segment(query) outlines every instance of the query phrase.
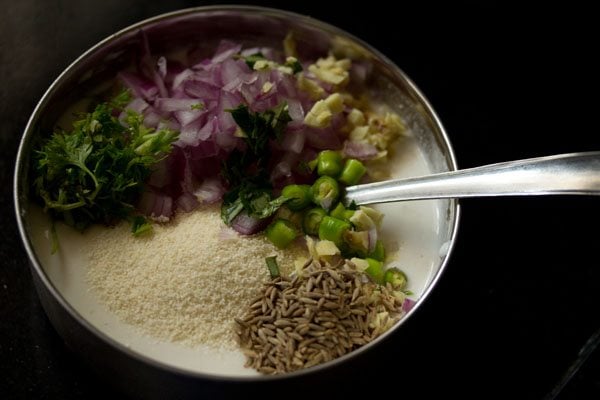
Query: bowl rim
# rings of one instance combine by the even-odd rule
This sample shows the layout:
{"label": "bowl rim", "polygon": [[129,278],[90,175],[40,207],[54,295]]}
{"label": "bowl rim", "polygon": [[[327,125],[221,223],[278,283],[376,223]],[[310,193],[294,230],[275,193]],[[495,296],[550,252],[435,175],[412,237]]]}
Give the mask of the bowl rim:
{"label": "bowl rim", "polygon": [[26,204],[22,204],[20,195],[22,176],[27,173],[27,155],[30,151],[29,140],[34,134],[33,129],[54,93],[72,74],[79,64],[121,37],[161,21],[181,17],[213,12],[236,12],[298,19],[311,26],[344,36],[365,47],[388,66],[405,82],[407,87],[416,98],[438,131],[447,149],[446,160],[451,170],[457,170],[455,154],[447,134],[441,121],[428,100],[410,78],[391,60],[368,43],[338,27],[310,16],[282,9],[257,6],[235,5],[214,5],[187,8],[160,14],[134,23],[102,39],[79,56],[64,69],[46,90],[35,107],[24,129],[17,152],[13,184],[13,197],[18,229],[32,269],[51,295],[68,314],[87,331],[109,346],[130,357],[144,364],[179,376],[202,379],[208,379],[219,382],[247,382],[283,380],[314,373],[331,368],[346,361],[383,342],[403,324],[407,322],[429,295],[446,268],[455,244],[461,214],[459,201],[452,199],[450,208],[454,210],[454,219],[448,222],[451,230],[448,249],[437,271],[412,309],[390,329],[370,343],[333,360],[308,368],[278,375],[231,376],[195,371],[165,363],[145,355],[126,346],[100,330],[81,315],[63,296],[50,280],[37,257],[25,226]]}

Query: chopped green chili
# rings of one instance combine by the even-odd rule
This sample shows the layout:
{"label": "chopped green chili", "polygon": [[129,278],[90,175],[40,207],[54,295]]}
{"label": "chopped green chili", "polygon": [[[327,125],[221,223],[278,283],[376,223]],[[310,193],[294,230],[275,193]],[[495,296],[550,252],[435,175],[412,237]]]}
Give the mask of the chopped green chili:
{"label": "chopped green chili", "polygon": [[340,189],[339,185],[336,180],[328,176],[322,176],[317,179],[311,187],[312,199],[315,204],[321,207],[326,210],[329,210],[338,199],[340,195]]}
{"label": "chopped green chili", "polygon": [[384,261],[385,259],[385,249],[381,240],[377,240],[374,250],[369,254],[369,257],[375,259],[379,261]]}
{"label": "chopped green chili", "polygon": [[345,245],[344,238],[344,234],[351,229],[351,225],[349,222],[345,221],[329,216],[324,216],[319,226],[318,235],[321,240],[329,240],[335,243],[338,248],[342,249]]}
{"label": "chopped green chili", "polygon": [[313,235],[318,235],[319,229],[320,223],[321,225],[322,220],[327,214],[325,210],[321,208],[312,208],[305,213],[303,220],[303,229],[306,234]]}
{"label": "chopped green chili", "polygon": [[319,176],[325,176],[338,177],[342,171],[342,157],[339,152],[330,150],[324,150],[319,153],[317,160],[317,172]]}
{"label": "chopped green chili", "polygon": [[308,207],[311,203],[311,196],[310,191],[311,187],[308,185],[297,185],[293,184],[284,187],[281,194],[285,197],[289,199],[287,206],[290,210],[295,211],[299,211],[304,209]]}
{"label": "chopped green chili", "polygon": [[345,206],[340,202],[330,211],[329,215],[335,218],[343,220],[346,219],[344,214],[346,210]]}
{"label": "chopped green chili", "polygon": [[276,256],[270,256],[265,258],[266,263],[270,274],[271,279],[274,279],[280,276],[280,273],[278,265],[276,260]]}
{"label": "chopped green chili", "polygon": [[365,271],[372,279],[375,283],[382,284],[384,283],[385,272],[383,268],[383,263],[379,261],[372,258],[365,258],[369,266]]}
{"label": "chopped green chili", "polygon": [[393,288],[401,290],[405,288],[407,284],[407,277],[403,272],[396,268],[391,268],[385,271],[385,275],[384,279],[386,283],[392,284]]}
{"label": "chopped green chili", "polygon": [[347,159],[340,176],[338,180],[346,185],[353,185],[357,184],[366,172],[366,168],[360,161],[353,159]]}
{"label": "chopped green chili", "polygon": [[297,237],[297,232],[293,225],[290,221],[283,219],[278,219],[273,222],[267,227],[265,232],[267,239],[271,241],[275,246],[281,249],[285,248]]}

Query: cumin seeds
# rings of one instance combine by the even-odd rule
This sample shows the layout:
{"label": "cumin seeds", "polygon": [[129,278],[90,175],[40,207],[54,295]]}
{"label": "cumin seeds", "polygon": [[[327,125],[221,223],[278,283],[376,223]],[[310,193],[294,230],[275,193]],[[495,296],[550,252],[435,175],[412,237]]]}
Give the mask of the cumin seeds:
{"label": "cumin seeds", "polygon": [[392,326],[402,315],[402,301],[397,298],[389,287],[379,286],[370,282],[362,283],[363,273],[354,270],[350,263],[342,263],[334,267],[314,260],[305,265],[301,271],[291,279],[284,276],[265,284],[260,295],[252,299],[245,315],[235,319],[238,342],[247,358],[247,364],[264,374],[279,374],[313,366],[342,356],[373,340]]}

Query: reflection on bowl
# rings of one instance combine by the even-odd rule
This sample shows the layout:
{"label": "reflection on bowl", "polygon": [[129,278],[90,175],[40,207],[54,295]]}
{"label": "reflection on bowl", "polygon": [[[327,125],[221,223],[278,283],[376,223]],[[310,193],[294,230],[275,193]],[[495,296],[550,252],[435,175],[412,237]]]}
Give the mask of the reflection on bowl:
{"label": "reflection on bowl", "polygon": [[[114,240],[104,227],[95,227],[82,235],[59,223],[57,227],[62,246],[59,254],[51,255],[47,218],[30,200],[29,167],[33,144],[40,136],[52,131],[62,116],[85,95],[95,91],[130,63],[140,46],[140,29],[146,34],[154,56],[169,53],[187,43],[202,43],[194,50],[205,57],[213,54],[221,38],[243,43],[245,47],[264,46],[279,48],[287,33],[293,31],[300,59],[314,59],[327,54],[330,49],[344,47],[356,59],[369,66],[368,86],[370,95],[376,102],[385,104],[404,119],[411,133],[393,161],[392,174],[397,177],[421,175],[455,169],[454,157],[449,142],[437,117],[425,99],[405,75],[385,57],[359,40],[336,28],[310,18],[282,11],[251,7],[204,7],[165,14],[134,25],[104,40],[81,56],[58,77],[38,104],[27,126],[20,146],[15,178],[15,199],[19,228],[30,258],[36,288],[50,320],[69,345],[103,372],[109,371],[121,382],[128,382],[123,388],[156,396],[156,388],[168,386],[176,396],[192,394],[199,384],[213,380],[246,381],[278,379],[278,377],[262,376],[243,366],[244,360],[240,351],[199,346],[187,347],[180,341],[154,337],[123,320],[122,315],[99,300],[98,293],[90,289],[88,248],[91,240]],[[457,227],[459,207],[455,201],[440,200],[388,205],[380,207],[386,215],[383,230],[386,236],[397,238],[400,249],[398,261],[409,275],[416,305],[403,319],[382,336],[392,334],[419,306],[435,284],[447,261]],[[316,367],[284,375],[296,376],[334,366],[380,342],[381,337],[356,351]]]}

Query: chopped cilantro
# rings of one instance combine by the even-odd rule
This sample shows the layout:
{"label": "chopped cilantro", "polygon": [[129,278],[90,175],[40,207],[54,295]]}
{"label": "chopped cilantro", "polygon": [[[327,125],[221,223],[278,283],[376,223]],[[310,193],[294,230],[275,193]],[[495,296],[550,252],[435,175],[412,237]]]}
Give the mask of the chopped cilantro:
{"label": "chopped cilantro", "polygon": [[134,236],[140,236],[144,234],[152,232],[152,227],[151,223],[147,221],[147,219],[142,216],[135,216],[132,221],[132,225],[131,230]]}
{"label": "chopped cilantro", "polygon": [[352,211],[358,210],[358,206],[354,200],[353,200],[348,204],[347,203],[346,208],[349,210],[354,210]]}
{"label": "chopped cilantro", "polygon": [[[119,220],[129,217],[139,196],[143,189],[143,184],[150,175],[152,166],[171,150],[171,144],[176,138],[176,133],[168,129],[154,130],[143,125],[143,116],[129,110],[126,119],[128,127],[123,126],[113,115],[116,105],[127,104],[127,96],[121,93],[110,102],[98,104],[91,113],[83,114],[81,119],[74,123],[72,132],[57,131],[48,139],[44,141],[33,157],[33,189],[38,198],[43,201],[44,209],[57,219],[61,219],[78,230],[82,230],[94,223],[113,224]],[[139,221],[134,224],[134,233],[147,228]]]}
{"label": "chopped cilantro", "polygon": [[229,226],[234,218],[244,210],[251,216],[261,219],[269,217],[277,211],[279,207],[289,200],[287,197],[282,196],[272,199],[270,183],[262,175],[255,177],[242,178],[241,182],[226,193],[223,198],[223,203],[221,209],[221,216],[223,221]]}
{"label": "chopped cilantro", "polygon": [[270,157],[269,140],[279,140],[288,123],[291,119],[288,113],[286,102],[262,113],[253,113],[243,104],[229,111],[237,124],[245,135],[244,139],[248,147],[248,152],[233,151],[223,165],[222,176],[228,182],[230,189],[224,196],[221,211],[221,217],[228,226],[238,214],[244,210],[250,215],[259,218],[266,218],[274,214],[281,205],[285,203],[288,199],[284,197],[273,198],[271,194],[272,190],[268,177],[267,167]]}
{"label": "chopped cilantro", "polygon": [[246,135],[246,142],[249,148],[252,152],[255,158],[261,157],[268,148],[268,142],[271,138],[279,140],[288,123],[292,120],[288,112],[287,104],[284,102],[272,109],[259,113],[252,113],[246,105],[241,104],[236,108],[229,111],[236,123]]}
{"label": "chopped cilantro", "polygon": [[131,92],[127,89],[121,91],[115,96],[110,100],[108,104],[111,109],[121,110],[124,109],[127,104],[131,102],[132,98]]}
{"label": "chopped cilantro", "polygon": [[300,62],[296,59],[292,57],[291,57],[286,60],[285,66],[286,66],[292,69],[292,73],[295,74],[300,72],[304,69],[303,68]]}
{"label": "chopped cilantro", "polygon": [[245,57],[242,57],[250,69],[253,69],[256,62],[260,60],[264,60],[266,59],[262,53],[258,52]]}

